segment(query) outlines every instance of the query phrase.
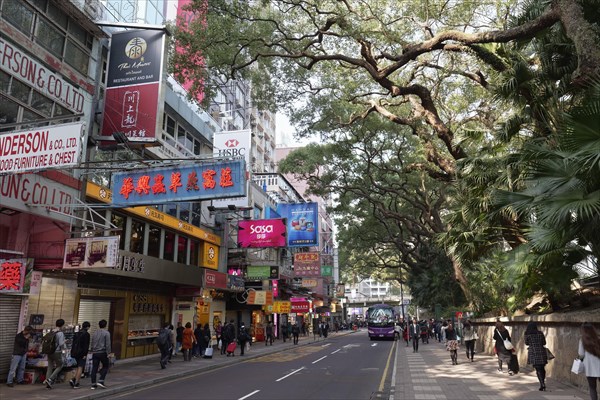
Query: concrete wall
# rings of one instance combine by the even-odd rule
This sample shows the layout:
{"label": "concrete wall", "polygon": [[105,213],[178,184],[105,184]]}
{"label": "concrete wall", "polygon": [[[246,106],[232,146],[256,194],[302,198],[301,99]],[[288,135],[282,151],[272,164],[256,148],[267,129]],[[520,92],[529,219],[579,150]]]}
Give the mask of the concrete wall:
{"label": "concrete wall", "polygon": [[[573,361],[577,355],[581,324],[586,321],[594,324],[596,328],[600,333],[600,309],[591,310],[565,313],[556,313],[544,315],[530,315],[515,317],[506,317],[500,318],[509,331],[518,356],[521,372],[534,374],[532,366],[527,365],[527,348],[524,342],[524,333],[528,322],[533,321],[538,322],[538,327],[545,335],[548,347],[556,357],[546,365],[547,376],[560,382],[578,387],[587,392],[588,387],[585,375],[576,375],[570,372]],[[496,318],[488,318],[486,319],[476,319],[472,320],[477,329],[479,339],[476,343],[476,352],[492,355],[495,342],[492,338],[494,333]]]}

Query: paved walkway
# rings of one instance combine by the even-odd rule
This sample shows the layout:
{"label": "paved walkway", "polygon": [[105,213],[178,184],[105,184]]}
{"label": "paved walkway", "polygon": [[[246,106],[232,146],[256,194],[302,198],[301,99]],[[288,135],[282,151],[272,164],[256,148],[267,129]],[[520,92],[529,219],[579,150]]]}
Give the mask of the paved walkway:
{"label": "paved walkway", "polygon": [[497,371],[497,357],[475,354],[474,363],[467,360],[463,345],[458,350],[458,365],[452,365],[449,352],[445,348],[443,344],[430,340],[429,344],[419,344],[419,353],[414,353],[411,345],[407,348],[404,341],[397,342],[399,349],[397,353],[392,385],[396,389],[390,394],[389,400],[405,400],[409,399],[422,400],[560,400],[588,400],[589,395],[575,388],[550,379],[546,380],[546,392],[539,391],[539,384],[534,370],[529,366],[521,366],[520,373],[512,376]]}
{"label": "paved walkway", "polygon": [[[578,389],[547,379],[547,392],[540,392],[535,373],[530,367],[521,367],[521,373],[514,376],[498,373],[495,357],[476,354],[474,363],[467,362],[465,354],[459,349],[459,365],[452,366],[449,355],[442,344],[432,341],[428,344],[421,344],[418,353],[413,353],[412,347],[405,347],[405,342],[400,341],[393,365],[392,390],[389,400],[526,400],[588,400],[589,396]],[[20,385],[10,388],[3,383],[0,387],[0,400],[36,400],[93,399],[108,398],[126,391],[172,380],[202,371],[236,363],[240,361],[239,350],[234,358],[221,355],[216,351],[213,359],[194,359],[189,362],[184,362],[181,355],[173,359],[165,371],[160,369],[157,355],[149,356],[144,359],[120,360],[106,378],[107,389],[90,390],[90,378],[82,379],[82,387],[76,391],[65,382],[56,384],[52,390],[45,389],[41,384]],[[254,344],[249,352],[244,356],[245,360],[279,352],[294,346],[291,342],[276,341],[273,346],[266,346],[262,343]],[[314,336],[300,337],[300,346],[315,342]],[[350,330],[337,333],[337,335],[351,334]],[[357,334],[366,335],[363,329]],[[315,341],[324,341],[317,337]]]}

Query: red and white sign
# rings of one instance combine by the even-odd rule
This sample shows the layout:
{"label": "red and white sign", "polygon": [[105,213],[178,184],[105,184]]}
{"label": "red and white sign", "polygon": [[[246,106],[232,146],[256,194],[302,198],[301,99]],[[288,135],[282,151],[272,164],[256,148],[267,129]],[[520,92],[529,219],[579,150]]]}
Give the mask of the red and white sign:
{"label": "red and white sign", "polygon": [[291,313],[308,313],[310,309],[310,303],[307,301],[292,301],[291,303],[291,307],[290,309]]}
{"label": "red and white sign", "polygon": [[77,165],[81,151],[81,140],[83,125],[82,121],[77,123],[67,124],[39,128],[0,135],[0,174],[11,173],[17,173],[54,168],[60,168]]}
{"label": "red and white sign", "polygon": [[0,39],[0,69],[6,72],[10,75],[30,85],[35,89],[67,108],[77,113],[83,113],[85,101],[88,96],[85,91],[70,84],[58,74],[54,73],[32,58],[25,52],[18,47],[11,44]]}
{"label": "red and white sign", "polygon": [[266,219],[264,220],[240,220],[238,228],[238,245],[243,248],[286,247],[286,225],[282,219]]}
{"label": "red and white sign", "polygon": [[227,289],[227,274],[206,269],[204,270],[205,286],[207,288]]}
{"label": "red and white sign", "polygon": [[251,131],[246,129],[247,130],[231,131],[222,132],[214,134],[213,143],[214,155],[217,157],[244,157],[247,168],[250,168],[250,159]]}

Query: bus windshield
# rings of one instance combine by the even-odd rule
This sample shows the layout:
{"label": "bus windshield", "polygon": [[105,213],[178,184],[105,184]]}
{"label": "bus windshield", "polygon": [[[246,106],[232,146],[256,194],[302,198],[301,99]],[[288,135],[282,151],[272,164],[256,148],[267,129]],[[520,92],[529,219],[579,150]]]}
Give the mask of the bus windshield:
{"label": "bus windshield", "polygon": [[378,327],[393,326],[394,324],[394,312],[392,307],[387,306],[383,307],[370,307],[367,312],[368,325],[374,327],[380,326]]}

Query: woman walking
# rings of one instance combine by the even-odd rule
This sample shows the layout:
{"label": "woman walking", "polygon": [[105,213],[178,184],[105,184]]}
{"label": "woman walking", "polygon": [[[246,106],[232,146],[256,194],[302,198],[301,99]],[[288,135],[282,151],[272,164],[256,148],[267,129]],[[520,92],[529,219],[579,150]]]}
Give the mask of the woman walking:
{"label": "woman walking", "polygon": [[528,323],[524,336],[526,346],[528,346],[528,354],[527,363],[533,366],[536,371],[537,377],[540,384],[540,391],[546,391],[545,380],[546,375],[545,366],[548,361],[546,349],[545,348],[546,342],[544,334],[538,329],[536,322],[532,321]]}
{"label": "woman walking", "polygon": [[453,327],[452,323],[449,323],[446,330],[446,338],[447,342],[446,347],[450,354],[453,365],[458,365],[457,357],[457,353],[459,345],[457,338],[457,334]]}
{"label": "woman walking", "polygon": [[583,362],[589,387],[590,397],[591,400],[598,400],[597,384],[600,379],[600,338],[592,323],[584,322],[581,327],[581,338],[578,347],[578,353]]}
{"label": "woman walking", "polygon": [[467,320],[463,326],[463,339],[466,347],[466,351],[467,359],[470,359],[472,363],[474,360],[475,346],[475,342],[477,338],[477,333],[470,320]]}
{"label": "woman walking", "polygon": [[502,322],[498,321],[496,324],[496,328],[494,331],[495,349],[498,359],[498,371],[502,373],[503,371],[503,363],[506,363],[509,375],[513,375],[515,373],[509,369],[509,365],[511,358],[512,354],[511,350],[506,349],[504,344],[504,340],[511,340],[510,334]]}
{"label": "woman walking", "polygon": [[184,361],[191,361],[191,350],[196,343],[196,339],[190,322],[187,322],[184,330],[182,334],[182,349],[184,357]]}

